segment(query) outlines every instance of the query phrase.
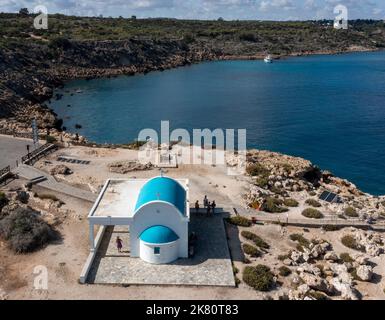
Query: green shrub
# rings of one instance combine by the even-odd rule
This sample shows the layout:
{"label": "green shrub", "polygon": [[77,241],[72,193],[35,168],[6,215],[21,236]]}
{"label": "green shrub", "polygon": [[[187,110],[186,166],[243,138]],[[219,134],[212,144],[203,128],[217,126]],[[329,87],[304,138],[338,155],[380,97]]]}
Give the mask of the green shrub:
{"label": "green shrub", "polygon": [[308,218],[319,219],[323,218],[323,214],[318,210],[312,208],[308,208],[302,211],[302,215]]}
{"label": "green shrub", "polygon": [[311,198],[309,199],[308,199],[304,202],[307,204],[313,207],[321,207],[321,204],[316,200]]}
{"label": "green shrub", "polygon": [[345,208],[344,212],[346,216],[351,217],[359,217],[359,215],[356,210],[356,209],[352,207],[349,207]]}
{"label": "green shrub", "polygon": [[351,268],[351,270],[349,270],[351,277],[352,275],[353,280],[358,281],[363,281],[357,274],[357,269],[355,268]]}
{"label": "green shrub", "polygon": [[30,209],[26,209],[19,207],[10,214],[1,220],[0,221],[0,237],[8,241],[10,249],[17,253],[24,253],[33,251],[40,248],[50,241],[57,238],[57,235],[53,229],[44,221],[40,218],[37,212]]}
{"label": "green shrub", "polygon": [[351,235],[346,235],[341,238],[341,243],[345,246],[352,249],[359,251],[365,252],[365,247],[364,247],[357,242],[355,238]]}
{"label": "green shrub", "polygon": [[227,221],[231,224],[238,226],[246,227],[250,227],[252,224],[251,220],[248,219],[248,218],[241,216],[234,216],[227,219]]}
{"label": "green shrub", "polygon": [[269,183],[268,177],[262,176],[261,177],[257,177],[255,181],[255,184],[261,188],[266,188],[268,185],[268,181]]}
{"label": "green shrub", "polygon": [[310,241],[307,239],[302,235],[301,234],[295,233],[296,234],[292,234],[288,237],[293,241],[297,242],[302,246],[308,248],[310,245]]}
{"label": "green shrub", "polygon": [[270,270],[270,268],[264,265],[258,265],[254,267],[250,266],[245,267],[243,274],[243,281],[248,285],[252,287],[258,291],[269,291],[273,287],[274,283],[274,276]]}
{"label": "green shrub", "polygon": [[249,255],[253,257],[257,257],[261,256],[261,252],[259,251],[257,247],[250,245],[246,243],[242,245],[244,253]]}
{"label": "green shrub", "polygon": [[282,208],[283,202],[283,201],[279,199],[272,197],[267,197],[261,207],[261,210],[266,212],[273,213],[278,213],[287,212],[288,210],[287,208],[283,207]]}
{"label": "green shrub", "polygon": [[286,259],[288,259],[290,256],[290,254],[281,254],[283,255],[278,255],[278,260],[283,261]]}
{"label": "green shrub", "polygon": [[298,207],[299,203],[295,199],[287,198],[285,199],[284,200],[283,204],[288,207]]}
{"label": "green shrub", "polygon": [[347,253],[341,253],[340,256],[340,258],[343,262],[350,263],[354,262],[354,259]]}
{"label": "green shrub", "polygon": [[48,135],[45,137],[47,143],[55,143],[57,140],[55,137]]}
{"label": "green shrub", "polygon": [[285,266],[281,266],[279,269],[279,274],[284,277],[285,277],[289,276],[292,272],[289,268]]}
{"label": "green shrub", "polygon": [[256,246],[262,249],[268,249],[270,248],[269,244],[265,242],[262,238],[255,234],[251,232],[243,230],[241,233],[242,236],[247,239],[253,241]]}
{"label": "green shrub", "polygon": [[256,163],[252,164],[251,163],[248,167],[247,165],[246,171],[249,175],[254,176],[267,176],[270,172],[269,170],[260,164]]}
{"label": "green shrub", "polygon": [[312,191],[308,192],[310,196],[316,196],[317,193],[315,191]]}

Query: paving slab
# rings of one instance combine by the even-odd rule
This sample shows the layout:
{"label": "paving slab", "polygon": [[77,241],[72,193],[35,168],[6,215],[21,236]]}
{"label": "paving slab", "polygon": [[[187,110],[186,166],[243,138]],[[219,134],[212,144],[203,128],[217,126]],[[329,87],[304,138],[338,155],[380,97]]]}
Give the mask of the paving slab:
{"label": "paving slab", "polygon": [[[106,231],[91,269],[87,281],[88,283],[103,284],[135,284],[158,285],[184,285],[207,286],[235,286],[232,266],[223,219],[223,214],[219,213],[215,215],[208,217],[202,214],[192,214],[189,229],[197,234],[196,252],[194,257],[186,259],[179,259],[173,263],[162,265],[156,265],[147,263],[139,258],[130,257],[129,250],[129,235],[128,227],[109,227]],[[124,244],[122,253],[118,253],[115,243],[117,235],[121,238]]]}

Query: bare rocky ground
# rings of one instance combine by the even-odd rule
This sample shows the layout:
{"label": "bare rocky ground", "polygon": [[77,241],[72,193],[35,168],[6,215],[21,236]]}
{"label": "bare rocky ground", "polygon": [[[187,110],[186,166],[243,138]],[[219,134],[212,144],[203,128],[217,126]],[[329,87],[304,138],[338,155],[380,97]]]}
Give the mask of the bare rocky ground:
{"label": "bare rocky ground", "polygon": [[[82,285],[77,282],[88,253],[88,229],[86,216],[93,204],[34,187],[30,193],[29,206],[41,212],[44,219],[57,228],[63,238],[34,253],[17,255],[8,250],[6,242],[0,242],[0,297],[9,299],[212,299],[311,299],[327,297],[331,299],[385,299],[384,237],[381,233],[348,228],[327,232],[317,228],[305,228],[272,224],[238,227],[227,224],[229,243],[234,265],[239,271],[236,275],[241,281],[237,288],[198,287],[122,286]],[[311,191],[319,193],[323,186],[332,187],[347,201],[359,203],[362,209],[357,209],[360,215],[370,213],[379,216],[382,211],[382,199],[363,194],[350,183],[321,172],[316,184],[303,179],[303,175],[313,171],[311,164],[302,159],[289,157],[271,153],[253,151],[248,156],[248,164],[258,163],[269,169],[268,186],[257,186],[255,181],[259,176],[226,176],[223,166],[193,165],[181,165],[178,169],[165,169],[165,175],[190,179],[190,202],[201,201],[206,194],[210,200],[216,200],[218,208],[229,209],[233,207],[246,209],[252,202],[264,202],[263,194],[284,199],[280,192],[286,191],[290,197],[300,201],[299,207],[289,208],[289,214],[301,216],[300,212]],[[122,161],[126,164],[136,160],[138,154],[135,150],[79,147],[63,148],[34,165],[48,173],[62,162],[55,161],[59,155],[90,161],[89,165],[65,163],[72,173],[63,175],[64,170],[52,171],[57,179],[97,193],[107,178],[152,177],[159,174],[159,170],[150,166],[135,171],[125,168],[124,173],[110,172],[111,165]],[[275,276],[275,284],[269,292],[257,292],[242,281],[242,270],[248,265],[264,264],[270,267]],[[269,244],[270,248],[259,257],[253,258],[243,253],[242,244],[249,243],[240,233],[246,229],[258,235]],[[34,268],[39,265],[47,266],[48,272],[48,290],[34,290]],[[345,234],[352,235],[359,250],[350,249],[340,242]],[[12,196],[11,191],[22,184],[22,180],[16,180],[3,189]],[[321,205],[320,211],[340,212],[337,207]],[[279,275],[281,266],[289,267],[291,274],[287,276]],[[291,234],[301,234],[305,239],[293,241]],[[52,194],[58,199],[45,197],[41,194]],[[249,208],[248,213],[258,212]],[[279,189],[271,188],[272,184]]]}

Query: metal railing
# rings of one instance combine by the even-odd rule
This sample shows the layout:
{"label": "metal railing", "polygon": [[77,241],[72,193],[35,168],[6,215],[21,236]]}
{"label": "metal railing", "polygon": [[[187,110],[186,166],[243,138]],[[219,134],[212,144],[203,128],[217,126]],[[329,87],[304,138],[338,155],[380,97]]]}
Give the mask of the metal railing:
{"label": "metal railing", "polygon": [[6,181],[5,182],[6,184],[7,179],[11,176],[12,176],[11,170],[10,166],[8,166],[0,170],[0,182]]}
{"label": "metal railing", "polygon": [[29,164],[36,160],[36,161],[45,155],[49,152],[50,152],[57,149],[58,148],[56,145],[47,143],[32,151],[28,154],[22,157],[21,159],[23,164]]}
{"label": "metal railing", "polygon": [[33,137],[33,133],[31,132],[20,132],[12,131],[8,129],[2,129],[4,128],[0,129],[0,134],[7,135],[15,137],[25,138],[32,139]]}

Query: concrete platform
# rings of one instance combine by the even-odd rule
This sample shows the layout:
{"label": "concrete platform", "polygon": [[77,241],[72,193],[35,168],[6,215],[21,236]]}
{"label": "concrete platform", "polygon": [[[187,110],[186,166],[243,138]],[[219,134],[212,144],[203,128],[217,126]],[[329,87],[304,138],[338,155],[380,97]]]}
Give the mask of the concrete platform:
{"label": "concrete platform", "polygon": [[[180,259],[171,264],[163,265],[155,265],[149,264],[138,258],[131,258],[129,252],[129,233],[127,227],[108,227],[105,233],[98,251],[89,273],[87,283],[104,284],[134,284],[157,285],[183,285],[206,286],[235,286],[230,255],[223,220],[223,214],[219,213],[214,216],[207,217],[203,214],[192,214],[190,225],[190,232],[195,231],[198,238],[196,248],[196,253],[193,258],[185,259]],[[115,243],[117,235],[124,241],[122,253],[118,253]]]}

